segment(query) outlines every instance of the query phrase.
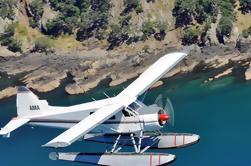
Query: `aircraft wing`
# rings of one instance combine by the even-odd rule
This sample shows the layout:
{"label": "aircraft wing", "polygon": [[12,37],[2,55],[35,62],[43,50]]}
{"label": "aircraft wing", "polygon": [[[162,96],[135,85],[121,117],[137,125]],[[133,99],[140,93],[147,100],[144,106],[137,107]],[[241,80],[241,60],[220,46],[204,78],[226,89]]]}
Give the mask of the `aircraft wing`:
{"label": "aircraft wing", "polygon": [[152,65],[143,73],[131,84],[125,89],[117,96],[115,98],[114,102],[109,105],[103,107],[99,109],[89,116],[81,121],[77,124],[43,146],[47,147],[65,147],[71,145],[75,141],[82,137],[90,131],[107,120],[125,107],[126,107],[136,100],[138,96],[142,94],[171,69],[184,58],[188,54],[182,53],[172,53],[166,55],[162,57]]}
{"label": "aircraft wing", "polygon": [[56,148],[61,147],[65,147],[70,145],[77,140],[82,137],[90,131],[102,123],[107,120],[121,110],[124,106],[120,104],[112,104],[99,109],[92,114],[87,117],[71,128],[66,131],[43,146],[46,147],[52,147]]}
{"label": "aircraft wing", "polygon": [[177,52],[173,53],[167,54],[162,57],[152,65],[144,72],[132,83],[118,95],[118,97],[120,96],[124,102],[125,106],[130,104],[137,99],[137,97],[141,95],[142,94],[153,85],[164,75],[169,71],[183,59],[188,54],[179,52]]}

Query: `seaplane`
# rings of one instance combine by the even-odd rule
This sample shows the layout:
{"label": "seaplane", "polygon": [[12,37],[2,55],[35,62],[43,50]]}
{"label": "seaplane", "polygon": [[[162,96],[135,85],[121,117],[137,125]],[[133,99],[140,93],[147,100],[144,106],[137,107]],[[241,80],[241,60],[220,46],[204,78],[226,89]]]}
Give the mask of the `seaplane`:
{"label": "seaplane", "polygon": [[[175,155],[164,153],[150,153],[145,151],[152,148],[157,149],[179,148],[197,143],[199,140],[199,135],[186,133],[163,133],[159,130],[164,127],[173,118],[168,114],[172,114],[173,109],[170,103],[168,107],[164,108],[158,104],[159,102],[149,105],[144,104],[139,98],[143,95],[161,78],[188,55],[182,52],[175,52],[164,55],[153,64],[126,88],[116,96],[81,104],[65,107],[49,105],[46,100],[41,100],[30,90],[24,86],[18,87],[16,102],[17,112],[17,117],[14,118],[0,130],[0,135],[10,138],[10,133],[23,125],[28,124],[34,126],[52,127],[57,128],[62,128],[66,130],[61,134],[42,146],[59,149],[69,146],[76,141],[92,141],[111,145],[105,152],[94,153],[78,152],[53,152],[49,155],[50,159],[76,162],[89,163],[99,165],[124,166],[132,166],[130,165],[141,166],[149,165],[151,166],[167,164],[175,160]],[[130,152],[121,152],[125,146],[131,148]]]}

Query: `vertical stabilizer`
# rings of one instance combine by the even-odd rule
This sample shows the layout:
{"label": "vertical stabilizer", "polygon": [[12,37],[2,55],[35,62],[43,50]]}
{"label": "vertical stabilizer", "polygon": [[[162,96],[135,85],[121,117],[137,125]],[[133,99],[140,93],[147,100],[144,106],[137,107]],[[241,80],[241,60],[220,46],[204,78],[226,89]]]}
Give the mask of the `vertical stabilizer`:
{"label": "vertical stabilizer", "polygon": [[39,98],[32,92],[26,87],[22,86],[21,85],[18,89],[16,102],[17,110],[18,117],[30,116],[35,115],[40,115],[49,111],[49,107],[47,101],[45,100],[39,100]]}

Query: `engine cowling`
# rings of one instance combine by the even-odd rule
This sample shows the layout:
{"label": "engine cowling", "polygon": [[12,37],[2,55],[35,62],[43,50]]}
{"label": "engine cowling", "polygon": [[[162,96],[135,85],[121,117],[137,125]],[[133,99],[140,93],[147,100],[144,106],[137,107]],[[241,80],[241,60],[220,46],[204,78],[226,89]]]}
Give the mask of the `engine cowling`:
{"label": "engine cowling", "polygon": [[166,113],[165,114],[163,110],[161,110],[156,113],[150,114],[140,115],[141,120],[143,120],[144,124],[144,130],[147,131],[156,131],[163,127],[166,122],[169,118],[169,117]]}

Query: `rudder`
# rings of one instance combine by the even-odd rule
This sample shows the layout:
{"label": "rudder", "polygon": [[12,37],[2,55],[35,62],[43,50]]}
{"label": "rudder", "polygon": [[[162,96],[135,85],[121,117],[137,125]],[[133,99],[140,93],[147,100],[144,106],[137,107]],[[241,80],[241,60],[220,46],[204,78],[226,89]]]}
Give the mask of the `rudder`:
{"label": "rudder", "polygon": [[35,115],[40,115],[44,113],[49,111],[49,106],[46,100],[39,100],[39,98],[31,91],[26,87],[24,86],[19,86],[18,89],[16,101],[17,111],[18,117],[30,116]]}

